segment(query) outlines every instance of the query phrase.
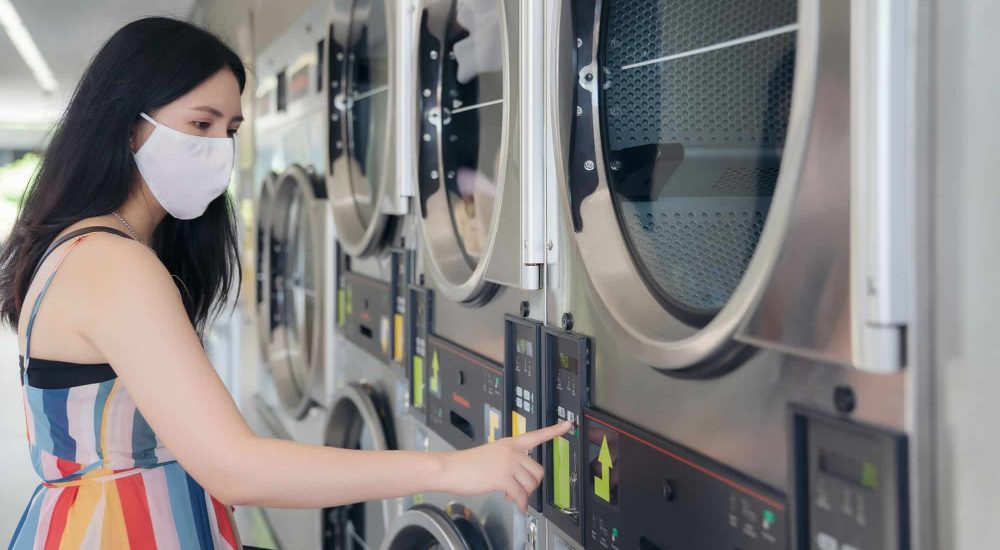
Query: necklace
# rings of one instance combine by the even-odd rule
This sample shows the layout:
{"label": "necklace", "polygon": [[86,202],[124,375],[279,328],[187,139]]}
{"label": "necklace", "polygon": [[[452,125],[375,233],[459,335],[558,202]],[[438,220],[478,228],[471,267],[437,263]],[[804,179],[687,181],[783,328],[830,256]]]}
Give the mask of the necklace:
{"label": "necklace", "polygon": [[144,240],[138,236],[137,232],[134,229],[116,210],[111,211],[118,219],[128,230],[132,234],[134,238],[142,244],[148,246]]}

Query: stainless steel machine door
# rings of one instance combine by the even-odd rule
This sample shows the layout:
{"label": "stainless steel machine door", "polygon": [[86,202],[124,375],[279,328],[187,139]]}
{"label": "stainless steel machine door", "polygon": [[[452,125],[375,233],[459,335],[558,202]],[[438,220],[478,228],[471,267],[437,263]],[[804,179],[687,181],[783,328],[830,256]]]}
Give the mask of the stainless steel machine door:
{"label": "stainless steel machine door", "polygon": [[431,505],[421,504],[413,507],[399,517],[381,546],[381,550],[492,550],[491,544],[471,514],[464,507],[453,505],[448,512]]}
{"label": "stainless steel machine door", "polygon": [[484,271],[496,240],[497,208],[506,175],[507,136],[510,116],[509,91],[508,43],[504,3],[499,0],[427,0],[423,4],[419,27],[418,78],[420,125],[420,144],[418,150],[418,194],[423,231],[430,254],[429,268],[444,293],[455,301],[476,302],[492,294],[494,285],[485,280]]}
{"label": "stainless steel machine door", "polygon": [[[384,451],[397,448],[393,430],[393,418],[385,398],[377,394],[375,389],[368,385],[360,383],[350,383],[333,396],[325,439],[325,444],[330,447]],[[365,549],[376,548],[381,544],[395,517],[392,502],[385,501],[365,502],[323,510],[324,518],[324,535],[323,548],[347,549],[352,548]]]}
{"label": "stainless steel machine door", "polygon": [[277,175],[272,172],[268,174],[262,182],[257,204],[256,229],[256,280],[255,292],[258,338],[261,355],[268,358],[271,335],[274,325],[271,315],[272,291],[271,247],[272,245],[270,219],[273,200],[275,182]]}
{"label": "stainless steel machine door", "polygon": [[283,405],[295,416],[301,416],[310,406],[309,388],[318,369],[322,368],[320,353],[323,334],[322,289],[324,264],[321,258],[324,234],[323,217],[317,212],[314,175],[293,164],[277,182],[271,218],[272,255],[274,308],[271,313],[277,325],[272,333],[268,364]]}
{"label": "stainless steel machine door", "polygon": [[393,53],[397,37],[392,31],[408,23],[399,20],[395,3],[382,0],[339,0],[334,7],[339,16],[330,27],[325,81],[329,98],[327,102],[330,145],[328,149],[327,181],[340,242],[348,253],[355,256],[364,256],[377,252],[391,235],[395,220],[387,212],[398,184],[394,179],[400,176],[394,169],[394,131],[398,131],[395,119],[399,117],[393,97],[403,90],[394,75],[395,66],[401,62]]}
{"label": "stainless steel machine door", "polygon": [[[815,68],[816,21],[801,29],[797,0],[686,3],[675,0],[595,0],[562,4],[570,11],[573,30],[561,42],[561,48],[576,42],[576,54],[552,96],[558,134],[569,141],[565,180],[559,189],[569,207],[571,227],[602,317],[642,362],[678,376],[707,376],[721,373],[742,362],[748,348],[735,343],[732,336],[753,305],[777,255],[802,162]],[[575,113],[564,121],[557,117],[567,96],[575,103]]]}

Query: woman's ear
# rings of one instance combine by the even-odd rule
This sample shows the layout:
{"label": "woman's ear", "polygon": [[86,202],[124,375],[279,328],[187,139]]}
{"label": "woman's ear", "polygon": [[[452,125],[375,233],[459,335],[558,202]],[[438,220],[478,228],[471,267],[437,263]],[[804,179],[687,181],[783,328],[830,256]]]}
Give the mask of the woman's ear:
{"label": "woman's ear", "polygon": [[129,129],[129,136],[128,147],[132,153],[136,153],[138,149],[136,145],[136,139],[137,129],[139,122],[137,122],[132,124]]}

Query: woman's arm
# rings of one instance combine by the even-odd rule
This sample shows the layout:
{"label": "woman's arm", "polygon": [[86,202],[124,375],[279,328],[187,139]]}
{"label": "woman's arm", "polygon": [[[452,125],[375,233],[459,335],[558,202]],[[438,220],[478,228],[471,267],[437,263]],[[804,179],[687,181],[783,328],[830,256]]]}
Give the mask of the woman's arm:
{"label": "woman's arm", "polygon": [[259,437],[251,431],[208,359],[186,315],[177,287],[161,262],[144,246],[118,238],[88,239],[75,250],[79,262],[66,265],[90,287],[79,295],[87,315],[79,331],[105,355],[152,429],[189,473],[222,503],[288,507],[326,507],[428,491],[442,491],[463,495],[502,491],[523,510],[529,494],[538,486],[544,470],[524,452],[570,429],[567,423],[464,451],[447,453],[429,453],[414,451],[354,451]]}

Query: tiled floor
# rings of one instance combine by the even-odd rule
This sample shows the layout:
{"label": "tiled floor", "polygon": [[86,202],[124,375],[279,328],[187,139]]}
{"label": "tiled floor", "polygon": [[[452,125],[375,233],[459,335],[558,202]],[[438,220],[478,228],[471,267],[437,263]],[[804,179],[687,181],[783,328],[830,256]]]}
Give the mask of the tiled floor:
{"label": "tiled floor", "polygon": [[25,419],[21,396],[19,372],[17,362],[18,351],[16,333],[3,327],[0,331],[0,361],[3,365],[0,377],[0,545],[5,546],[9,540],[24,508],[34,489],[40,481],[31,466],[27,445],[25,430]]}

